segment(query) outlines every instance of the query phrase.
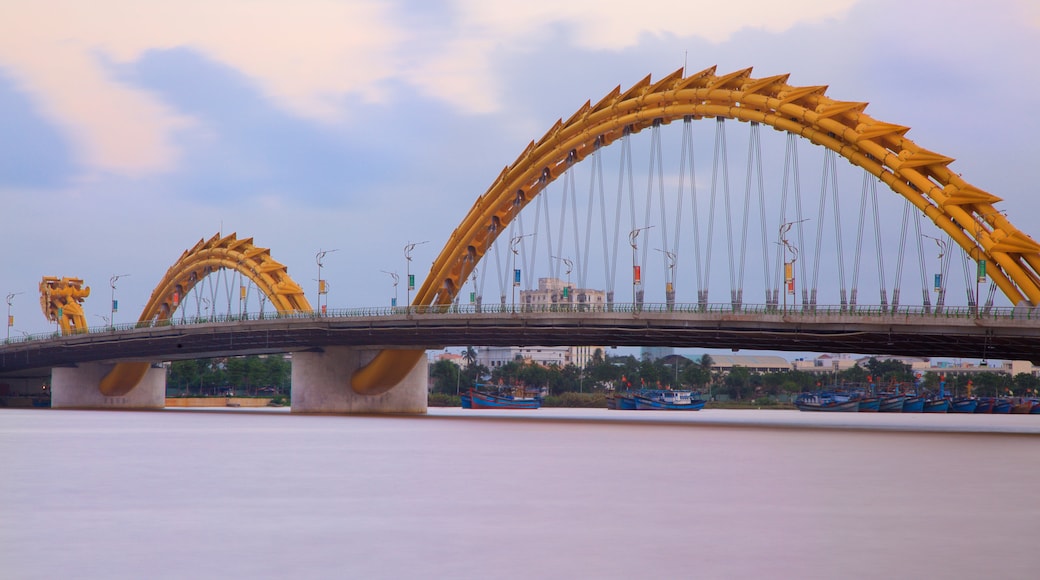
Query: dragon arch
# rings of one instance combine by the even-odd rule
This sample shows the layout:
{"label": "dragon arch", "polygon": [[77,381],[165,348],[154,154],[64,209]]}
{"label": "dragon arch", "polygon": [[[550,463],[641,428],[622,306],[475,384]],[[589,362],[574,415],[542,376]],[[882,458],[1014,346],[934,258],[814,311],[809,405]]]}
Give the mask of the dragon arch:
{"label": "dragon arch", "polygon": [[[237,239],[236,234],[232,233],[226,236],[215,235],[208,240],[200,240],[195,246],[185,252],[168,270],[153,292],[138,322],[154,324],[169,320],[185,295],[207,275],[222,269],[231,269],[249,278],[267,297],[279,313],[312,310],[302,288],[288,276],[287,267],[272,258],[269,249],[254,246],[251,238]],[[117,363],[101,381],[100,392],[107,396],[121,396],[133,389],[142,379],[151,364],[146,362]]]}
{"label": "dragon arch", "polygon": [[39,286],[41,297],[41,307],[47,320],[57,324],[62,335],[86,332],[87,328],[86,318],[81,303],[90,295],[90,287],[83,287],[83,280],[79,278],[44,276]]}
{"label": "dragon arch", "polygon": [[[925,149],[904,136],[910,128],[877,120],[865,114],[866,102],[835,100],[825,96],[827,86],[791,86],[787,74],[754,79],[749,68],[718,76],[713,67],[686,77],[682,68],[654,83],[649,75],[624,92],[619,86],[593,106],[589,100],[567,120],[558,120],[540,140],[529,144],[512,165],[507,166],[453,232],[415,298],[413,305],[448,305],[481,258],[516,215],[551,182],[598,148],[653,125],[688,118],[721,118],[761,123],[796,135],[830,149],[879,178],[894,192],[904,197],[976,259],[984,258],[997,266],[986,272],[1012,303],[1040,304],[1040,246],[992,206],[1001,199],[972,185],[948,168],[953,159]],[[352,376],[352,386],[357,392],[376,393],[389,389],[422,355],[422,350],[386,351]]]}

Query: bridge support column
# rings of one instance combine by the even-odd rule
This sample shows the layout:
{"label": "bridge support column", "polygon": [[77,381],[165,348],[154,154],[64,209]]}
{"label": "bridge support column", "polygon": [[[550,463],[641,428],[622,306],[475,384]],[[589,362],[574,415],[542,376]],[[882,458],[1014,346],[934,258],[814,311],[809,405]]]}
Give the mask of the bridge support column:
{"label": "bridge support column", "polygon": [[102,363],[84,363],[74,367],[57,367],[52,369],[51,378],[51,408],[84,409],[161,409],[165,407],[166,384],[166,368],[149,368],[143,379],[127,394],[120,396],[105,396],[98,390],[102,379],[115,365]]}
{"label": "bridge support column", "polygon": [[291,413],[381,414],[423,414],[427,413],[428,391],[428,366],[425,356],[416,364],[401,383],[381,395],[361,395],[353,391],[350,385],[350,379],[354,372],[370,362],[383,349],[373,348],[327,347],[319,351],[294,352],[292,356],[292,378]]}

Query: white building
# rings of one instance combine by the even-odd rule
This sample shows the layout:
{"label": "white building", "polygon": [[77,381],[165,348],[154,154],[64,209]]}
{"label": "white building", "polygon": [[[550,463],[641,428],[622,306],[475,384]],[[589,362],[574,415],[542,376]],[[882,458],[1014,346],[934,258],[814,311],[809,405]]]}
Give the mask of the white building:
{"label": "white building", "polygon": [[530,305],[535,308],[546,307],[554,305],[582,305],[586,304],[601,308],[606,302],[606,293],[600,290],[574,288],[567,282],[554,278],[538,278],[538,290],[521,290],[520,295],[520,302],[525,305]]}
{"label": "white building", "polygon": [[534,346],[530,347],[478,347],[476,363],[494,369],[512,361],[519,359],[536,363],[545,366],[555,364],[561,367],[571,364],[580,367],[585,367],[591,360],[597,350],[604,351],[603,347],[582,346],[578,347],[556,346]]}
{"label": "white building", "polygon": [[[532,346],[528,347],[477,347],[477,363],[493,369],[515,360],[520,359],[547,366],[555,364],[561,367],[571,364],[582,368],[589,363],[597,350],[605,354],[605,347],[589,346]],[[573,288],[569,283],[555,278],[538,278],[538,290],[524,290],[520,292],[520,302],[534,310],[548,309],[553,306],[579,306],[585,304],[601,308],[605,303],[605,292],[598,290]]]}

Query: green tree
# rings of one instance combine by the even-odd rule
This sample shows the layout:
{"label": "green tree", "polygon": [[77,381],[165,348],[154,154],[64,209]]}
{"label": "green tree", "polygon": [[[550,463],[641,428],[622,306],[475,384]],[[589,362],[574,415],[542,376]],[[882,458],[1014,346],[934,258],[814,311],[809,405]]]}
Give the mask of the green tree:
{"label": "green tree", "polygon": [[728,394],[738,400],[743,398],[743,394],[749,390],[751,375],[750,369],[739,365],[731,368],[724,379],[724,383],[727,388]]}
{"label": "green tree", "polygon": [[1017,396],[1028,396],[1037,394],[1040,389],[1040,378],[1037,377],[1030,373],[1018,373],[1013,378],[1014,391]]}
{"label": "green tree", "polygon": [[458,365],[448,360],[438,360],[430,367],[430,377],[433,384],[432,392],[443,394],[456,394],[457,389],[462,391],[461,378],[461,370]]}

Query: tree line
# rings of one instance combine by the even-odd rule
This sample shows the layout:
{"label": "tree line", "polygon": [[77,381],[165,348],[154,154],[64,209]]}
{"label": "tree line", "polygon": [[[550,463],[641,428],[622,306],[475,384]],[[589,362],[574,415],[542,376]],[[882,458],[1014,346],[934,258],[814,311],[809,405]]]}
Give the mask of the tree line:
{"label": "tree line", "polygon": [[694,390],[708,396],[725,395],[733,399],[788,395],[833,388],[873,388],[878,391],[897,388],[904,391],[918,388],[937,393],[941,381],[949,394],[964,395],[969,391],[976,396],[1029,396],[1040,392],[1040,379],[1030,374],[1022,373],[1013,377],[1005,373],[991,372],[976,373],[973,377],[927,372],[918,377],[910,365],[897,360],[870,358],[862,365],[831,373],[814,373],[797,370],[758,372],[743,366],[734,366],[726,372],[712,369],[714,362],[707,353],[694,361],[680,355],[654,360],[625,356],[605,356],[599,349],[584,368],[571,364],[546,366],[520,359],[508,362],[493,369],[477,364],[475,350],[469,347],[463,354],[466,364],[463,368],[449,360],[441,360],[431,365],[431,392],[452,395],[483,384],[510,386],[521,385],[545,389],[547,395],[555,396],[573,392],[593,393],[627,389],[658,388]]}
{"label": "tree line", "polygon": [[[598,349],[584,368],[572,364],[543,366],[520,358],[491,369],[477,363],[477,352],[471,347],[463,352],[464,368],[446,359],[430,365],[430,386],[433,393],[453,395],[481,385],[524,386],[546,390],[547,395],[571,393],[602,393],[614,390],[660,388],[696,390],[708,396],[725,395],[733,399],[788,395],[827,388],[865,388],[873,384],[878,391],[898,386],[904,390],[915,386],[936,393],[942,380],[946,392],[956,395],[971,393],[978,396],[1030,396],[1040,393],[1040,379],[1026,372],[1013,376],[998,372],[980,372],[970,376],[927,372],[918,378],[909,365],[896,360],[869,359],[861,366],[824,374],[793,370],[759,373],[738,365],[725,372],[712,369],[714,362],[707,353],[694,361],[678,355],[655,360],[639,359],[631,355],[611,356]],[[167,387],[170,394],[216,396],[231,392],[246,396],[288,395],[291,385],[291,361],[283,355],[253,356],[176,361],[167,368]]]}
{"label": "tree line", "polygon": [[291,363],[284,355],[252,356],[176,361],[172,362],[167,371],[167,391],[172,394],[178,394],[188,396],[215,396],[224,395],[230,392],[246,396],[262,396],[285,395],[289,393],[291,380]]}

